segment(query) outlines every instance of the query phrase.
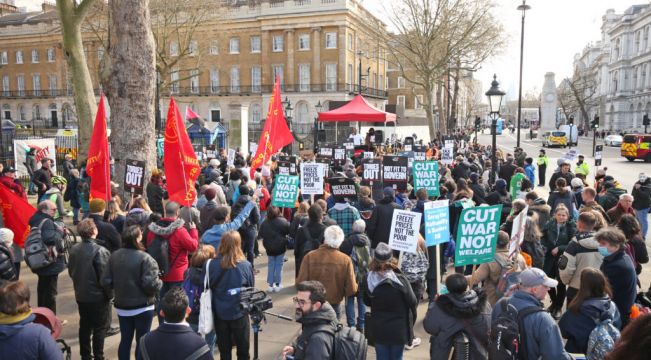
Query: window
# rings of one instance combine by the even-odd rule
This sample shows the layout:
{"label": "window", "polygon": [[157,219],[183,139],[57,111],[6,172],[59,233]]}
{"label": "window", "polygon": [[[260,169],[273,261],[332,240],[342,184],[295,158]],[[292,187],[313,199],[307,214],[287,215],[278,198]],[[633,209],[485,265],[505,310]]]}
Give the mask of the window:
{"label": "window", "polygon": [[272,67],[273,73],[273,75],[274,83],[277,76],[280,78],[280,85],[281,87],[284,86],[284,76],[283,65],[273,65],[273,69]]}
{"label": "window", "polygon": [[640,31],[637,31],[635,34],[635,52],[636,54],[640,52]]}
{"label": "window", "polygon": [[647,68],[648,64],[644,64],[642,67],[641,79],[640,88],[644,89],[647,87],[646,80],[646,76]]}
{"label": "window", "polygon": [[175,70],[171,72],[171,87],[170,89],[172,93],[178,93],[179,89],[179,71],[177,70]]}
{"label": "window", "polygon": [[349,50],[353,50],[354,46],[353,41],[353,36],[350,32],[348,35],[348,48]]}
{"label": "window", "polygon": [[219,71],[214,68],[210,70],[210,85],[211,93],[218,93],[219,91]]}
{"label": "window", "polygon": [[38,104],[34,104],[32,108],[32,118],[35,119],[41,119],[41,116],[40,107]]}
{"label": "window", "polygon": [[329,32],[325,33],[325,48],[328,49],[336,49],[337,45],[337,33],[335,32]]}
{"label": "window", "polygon": [[251,122],[254,123],[260,123],[261,119],[262,109],[260,104],[255,103],[251,105],[250,109],[251,117]]}
{"label": "window", "polygon": [[378,75],[378,85],[381,90],[385,90],[385,83],[384,76],[382,75]]}
{"label": "window", "polygon": [[308,34],[300,34],[298,40],[298,49],[301,50],[309,50],[310,48],[310,35]]}
{"label": "window", "polygon": [[33,49],[31,52],[31,59],[32,63],[39,63],[39,53],[37,49]]}
{"label": "window", "polygon": [[311,120],[309,116],[308,104],[305,102],[301,102],[296,105],[298,106],[297,107],[295,113],[296,114],[295,119],[296,119],[296,123],[303,124],[307,124],[311,123]]}
{"label": "window", "polygon": [[326,91],[336,91],[337,87],[337,64],[335,63],[329,63],[325,65],[326,67]]}
{"label": "window", "polygon": [[405,79],[403,77],[399,76],[398,78],[397,85],[398,88],[404,88],[405,86]]}
{"label": "window", "polygon": [[213,40],[210,42],[209,49],[209,54],[212,55],[217,55],[219,52],[219,45],[217,40]]}
{"label": "window", "polygon": [[349,87],[354,88],[353,78],[354,76],[353,70],[353,66],[352,64],[348,64],[347,78],[347,82]]}
{"label": "window", "polygon": [[303,92],[307,92],[310,91],[310,65],[308,64],[300,64],[299,67],[299,91]]}
{"label": "window", "polygon": [[99,61],[101,61],[104,55],[105,51],[103,47],[99,47],[97,50],[97,57]]}
{"label": "window", "polygon": [[188,52],[190,56],[194,56],[197,54],[198,48],[198,42],[195,40],[191,40],[188,46]]}
{"label": "window", "polygon": [[47,51],[47,61],[50,62],[54,62],[55,60],[55,52],[54,48],[48,48]]}
{"label": "window", "polygon": [[261,92],[261,67],[259,66],[253,66],[251,69],[251,82],[252,92]]}
{"label": "window", "polygon": [[16,58],[16,64],[23,64],[23,54],[21,50],[17,50],[15,54]]}
{"label": "window", "polygon": [[272,51],[275,52],[281,52],[283,51],[284,43],[284,37],[281,35],[277,35],[272,37]]}
{"label": "window", "polygon": [[612,77],[612,92],[615,93],[618,91],[618,72],[615,72]]}
{"label": "window", "polygon": [[239,54],[240,50],[240,47],[239,38],[235,37],[233,38],[231,38],[229,42],[229,53],[232,54]]}
{"label": "window", "polygon": [[8,55],[7,51],[2,51],[0,54],[0,64],[8,64]]}
{"label": "window", "polygon": [[18,105],[18,111],[19,119],[17,120],[26,120],[26,118],[25,109],[23,105]]}
{"label": "window", "polygon": [[230,91],[236,93],[240,92],[240,72],[238,67],[232,67],[230,71]]}
{"label": "window", "polygon": [[190,91],[193,93],[199,93],[199,70],[194,69],[190,71]]}
{"label": "window", "polygon": [[24,75],[21,74],[16,76],[17,78],[17,85],[18,95],[20,96],[24,96],[25,94],[25,82]]}
{"label": "window", "polygon": [[38,74],[34,74],[32,75],[33,85],[33,91],[35,96],[40,96],[40,92],[41,88],[40,83],[40,75]]}
{"label": "window", "polygon": [[52,96],[57,96],[57,77],[55,74],[52,74],[48,75],[48,82],[50,94]]}
{"label": "window", "polygon": [[400,106],[405,107],[405,97],[404,95],[400,95],[398,96],[397,97],[397,105]]}
{"label": "window", "polygon": [[251,53],[260,53],[261,51],[261,40],[260,36],[251,36],[250,39],[250,43]]}
{"label": "window", "polygon": [[178,56],[178,53],[179,49],[178,44],[176,41],[172,41],[171,43],[170,41],[170,56]]}
{"label": "window", "polygon": [[9,75],[4,75],[3,78],[2,82],[3,90],[3,96],[8,97],[10,93],[10,84]]}
{"label": "window", "polygon": [[423,95],[417,95],[415,98],[414,110],[415,109],[422,109],[423,107]]}

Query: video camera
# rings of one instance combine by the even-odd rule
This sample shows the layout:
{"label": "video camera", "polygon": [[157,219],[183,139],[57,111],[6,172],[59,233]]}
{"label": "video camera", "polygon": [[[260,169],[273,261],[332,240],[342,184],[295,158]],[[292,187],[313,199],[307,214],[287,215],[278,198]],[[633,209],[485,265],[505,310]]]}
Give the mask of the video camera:
{"label": "video camera", "polygon": [[240,288],[240,306],[243,311],[249,314],[253,323],[260,323],[264,318],[264,311],[273,308],[273,303],[271,297],[264,292],[253,287]]}

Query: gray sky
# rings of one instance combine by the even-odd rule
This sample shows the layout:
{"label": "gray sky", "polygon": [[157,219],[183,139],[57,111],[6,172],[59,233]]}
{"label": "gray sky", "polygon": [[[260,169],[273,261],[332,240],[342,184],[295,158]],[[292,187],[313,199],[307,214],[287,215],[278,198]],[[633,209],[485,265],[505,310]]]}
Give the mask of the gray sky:
{"label": "gray sky", "polygon": [[[617,13],[621,13],[631,5],[645,3],[645,0],[530,0],[526,1],[532,8],[526,15],[525,30],[523,84],[523,94],[535,88],[541,90],[544,79],[544,73],[555,72],[557,85],[562,78],[571,75],[574,54],[580,52],[588,42],[600,40],[601,19],[608,8],[614,8]],[[504,53],[488,61],[475,76],[484,83],[484,88],[488,89],[493,73],[496,73],[503,89],[507,91],[510,98],[517,98],[519,69],[521,16],[516,9],[522,2],[517,0],[494,0],[499,5],[496,10],[497,16],[503,22],[509,42]],[[390,8],[390,3],[397,0],[358,0],[379,17],[389,23],[384,7]],[[26,7],[31,10],[40,8],[41,0],[17,0],[16,5]]]}

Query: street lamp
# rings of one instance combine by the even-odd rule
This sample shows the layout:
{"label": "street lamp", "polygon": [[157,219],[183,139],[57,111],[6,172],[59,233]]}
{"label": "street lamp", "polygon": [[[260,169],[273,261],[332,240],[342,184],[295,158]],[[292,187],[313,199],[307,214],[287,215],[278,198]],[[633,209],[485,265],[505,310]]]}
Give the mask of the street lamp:
{"label": "street lamp", "polygon": [[521,36],[520,63],[519,86],[518,108],[517,127],[517,142],[516,146],[520,148],[520,134],[522,103],[522,83],[523,61],[523,54],[524,36],[525,14],[527,10],[531,9],[530,5],[526,5],[526,0],[523,0],[521,5],[517,7],[517,11],[522,11]]}
{"label": "street lamp", "polygon": [[[290,132],[292,132],[293,134],[292,127],[292,113],[293,109],[291,105],[292,105],[290,100],[289,100],[287,96],[284,101],[282,101],[283,106],[284,104],[284,116],[288,125]],[[289,144],[284,148],[285,152],[289,149],[292,145],[293,144]]]}
{"label": "street lamp", "polygon": [[497,170],[496,145],[496,129],[503,97],[506,93],[499,88],[499,83],[496,79],[496,74],[494,76],[491,87],[485,94],[488,98],[489,102],[490,115],[492,120],[491,124],[492,144],[492,168],[489,178],[493,184],[495,181],[495,174]]}
{"label": "street lamp", "polygon": [[317,114],[314,121],[314,138],[313,147],[314,155],[316,156],[317,151],[318,135],[318,121],[319,113],[323,110],[323,106],[319,100],[315,107]]}
{"label": "street lamp", "polygon": [[569,120],[568,118],[569,132],[569,137],[568,141],[571,149],[572,145],[578,146],[578,136],[577,137],[577,143],[575,144],[574,144],[572,138],[573,140],[572,133],[572,129],[574,125],[574,115],[570,115]]}

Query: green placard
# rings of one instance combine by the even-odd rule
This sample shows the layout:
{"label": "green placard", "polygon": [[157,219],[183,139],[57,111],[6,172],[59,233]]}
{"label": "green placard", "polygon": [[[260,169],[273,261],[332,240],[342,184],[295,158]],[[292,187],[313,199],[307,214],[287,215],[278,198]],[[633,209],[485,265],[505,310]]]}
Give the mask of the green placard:
{"label": "green placard", "polygon": [[496,248],[496,244],[501,216],[502,204],[493,206],[484,206],[468,208],[464,209],[461,214],[458,226],[455,254],[455,266],[472,265],[476,265],[488,262],[493,261]]}
{"label": "green placard", "polygon": [[282,175],[278,175],[276,179],[275,185],[273,190],[272,205],[279,207],[290,208],[294,208],[296,200],[298,196],[299,182],[299,176]]}
{"label": "green placard", "polygon": [[439,196],[439,181],[438,162],[434,161],[414,161],[412,167],[414,188],[416,191],[421,188],[425,188],[428,192],[428,196]]}

